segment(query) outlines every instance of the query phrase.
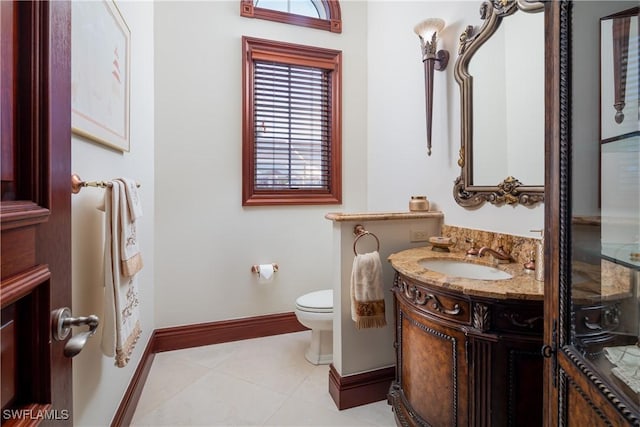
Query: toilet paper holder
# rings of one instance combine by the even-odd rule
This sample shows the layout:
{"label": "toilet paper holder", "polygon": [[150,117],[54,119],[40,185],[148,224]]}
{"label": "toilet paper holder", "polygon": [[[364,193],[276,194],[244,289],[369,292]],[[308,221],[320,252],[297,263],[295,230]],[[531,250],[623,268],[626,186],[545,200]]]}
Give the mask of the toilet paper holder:
{"label": "toilet paper holder", "polygon": [[[251,268],[251,272],[253,273],[260,274],[260,265],[253,265]],[[277,272],[279,268],[278,264],[274,263],[272,264],[273,268],[273,272]]]}

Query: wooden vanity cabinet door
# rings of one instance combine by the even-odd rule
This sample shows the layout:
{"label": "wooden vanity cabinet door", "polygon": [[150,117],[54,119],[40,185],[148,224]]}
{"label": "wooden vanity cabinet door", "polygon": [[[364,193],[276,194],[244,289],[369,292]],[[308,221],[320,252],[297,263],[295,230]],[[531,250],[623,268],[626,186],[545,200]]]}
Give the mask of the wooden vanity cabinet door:
{"label": "wooden vanity cabinet door", "polygon": [[542,375],[543,359],[540,353],[542,342],[541,337],[533,337],[515,336],[500,341],[495,344],[493,354],[495,359],[491,362],[491,390],[488,395],[491,403],[491,417],[488,423],[474,423],[474,425],[501,426],[536,427],[542,426],[542,418],[543,386]]}
{"label": "wooden vanity cabinet door", "polygon": [[397,350],[399,373],[391,398],[399,425],[464,426],[468,426],[468,375],[466,359],[466,338],[464,332],[443,325],[442,320],[434,321],[400,299],[397,303]]}

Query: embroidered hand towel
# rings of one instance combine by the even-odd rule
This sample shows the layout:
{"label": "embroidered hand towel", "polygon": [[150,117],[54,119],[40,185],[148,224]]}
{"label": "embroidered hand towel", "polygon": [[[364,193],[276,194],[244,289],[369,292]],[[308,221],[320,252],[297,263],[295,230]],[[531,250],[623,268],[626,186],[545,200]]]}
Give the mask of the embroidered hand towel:
{"label": "embroidered hand towel", "polygon": [[130,216],[132,221],[136,221],[138,218],[142,217],[142,206],[138,194],[137,183],[133,180],[129,178],[122,177],[118,179],[124,183]]}
{"label": "embroidered hand towel", "polygon": [[123,221],[123,204],[126,209],[124,184],[118,180],[113,180],[112,187],[106,189],[104,202],[105,220],[104,280],[105,297],[104,302],[103,331],[101,347],[106,356],[115,356],[115,365],[122,368],[127,364],[134,347],[141,333],[141,328],[139,318],[139,307],[137,276],[125,277],[122,273],[120,259],[122,229]]}
{"label": "embroidered hand towel", "polygon": [[142,216],[142,209],[137,190],[137,185],[135,181],[127,178],[120,178],[116,180],[122,183],[124,190],[120,194],[121,225],[122,236],[120,240],[121,246],[120,256],[122,263],[122,272],[124,276],[131,277],[143,268],[143,262],[137,237],[136,226],[136,220]]}
{"label": "embroidered hand towel", "polygon": [[385,313],[384,292],[382,276],[382,266],[378,251],[356,255],[353,263],[350,288],[351,288],[351,312],[353,320],[357,329],[377,327],[382,327],[386,326]]}

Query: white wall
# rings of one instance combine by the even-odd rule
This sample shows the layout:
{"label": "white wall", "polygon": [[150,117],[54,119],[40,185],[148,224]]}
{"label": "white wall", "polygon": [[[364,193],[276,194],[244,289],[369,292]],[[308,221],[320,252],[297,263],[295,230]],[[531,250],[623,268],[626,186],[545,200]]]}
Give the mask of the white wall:
{"label": "white wall", "polygon": [[[82,352],[73,359],[74,424],[80,426],[104,426],[109,424],[120,402],[155,326],[154,317],[154,302],[156,289],[154,279],[154,134],[153,7],[152,2],[133,2],[119,1],[118,5],[131,31],[131,152],[123,154],[74,135],[72,142],[72,170],[86,180],[105,180],[121,176],[131,177],[141,183],[140,192],[144,215],[139,221],[138,231],[145,265],[139,274],[141,321],[143,334],[137,344],[129,364],[124,368],[114,367],[114,359],[103,356],[100,347],[101,326]],[[106,191],[98,188],[85,188],[78,194],[72,196],[72,264],[73,314],[77,316],[92,314],[103,315],[103,213],[96,209]]]}
{"label": "white wall", "polygon": [[[331,249],[330,224],[322,217],[328,211],[406,211],[410,194],[428,194],[434,208],[443,211],[448,224],[530,236],[529,230],[543,227],[543,205],[535,207],[486,205],[473,211],[458,206],[452,197],[453,182],[460,172],[457,164],[460,141],[459,88],[453,76],[459,34],[468,24],[481,25],[476,2],[462,1],[371,1],[341,1],[344,26],[341,34],[240,17],[236,0],[208,2],[158,2],[155,9],[156,79],[157,256],[157,274],[162,292],[158,292],[156,310],[157,327],[204,322],[292,310],[294,299],[302,293],[331,286]],[[344,57],[343,114],[343,205],[308,207],[241,207],[241,55],[240,40],[242,35],[295,42],[343,50]],[[430,158],[425,155],[424,79],[419,43],[412,28],[420,19],[437,15],[449,22],[441,38],[453,57],[446,71],[435,76],[434,153]],[[255,263],[278,262],[281,268],[273,282],[258,287],[249,267]]]}
{"label": "white wall", "polygon": [[[333,319],[333,366],[342,377],[395,365],[395,351],[393,344],[395,337],[395,309],[393,295],[391,291],[395,272],[388,260],[391,254],[410,248],[424,246],[424,242],[410,242],[411,231],[420,231],[429,236],[439,235],[443,221],[442,216],[434,213],[432,218],[381,220],[347,220],[333,223],[334,244],[333,263],[334,285],[334,312],[342,314]],[[385,317],[388,324],[384,327],[357,330],[351,316],[350,282],[354,256],[354,227],[358,224],[362,225],[379,239],[380,245],[379,249],[372,237],[362,237],[357,243],[357,253],[366,253],[378,249],[382,263],[385,303]]]}
{"label": "white wall", "polygon": [[[467,25],[479,26],[482,22],[478,12],[481,1],[368,1],[368,25],[370,29],[368,41],[368,144],[367,207],[369,211],[386,210],[405,210],[411,194],[427,194],[435,208],[444,212],[446,224],[528,236],[532,236],[529,230],[543,228],[544,210],[542,203],[533,208],[519,206],[497,206],[486,204],[477,210],[468,210],[457,205],[452,194],[453,184],[460,171],[457,163],[460,144],[460,91],[454,77],[454,64],[457,57],[458,38]],[[448,23],[443,32],[441,46],[445,46],[451,53],[450,62],[445,72],[435,72],[433,130],[433,152],[430,158],[426,153],[426,143],[424,95],[424,77],[418,38],[412,31],[416,22],[429,17],[440,17]]]}
{"label": "white wall", "polygon": [[[332,223],[323,217],[329,211],[355,211],[366,209],[367,93],[366,2],[341,2],[343,33],[339,34],[240,16],[238,0],[197,2],[160,2],[155,5],[156,165],[156,275],[160,291],[156,295],[156,327],[161,327],[293,311],[296,297],[310,291],[332,287]],[[241,160],[242,74],[241,39],[243,35],[336,49],[343,51],[343,205],[298,207],[241,207]],[[250,270],[252,264],[278,262],[280,269],[271,283],[259,284]]]}

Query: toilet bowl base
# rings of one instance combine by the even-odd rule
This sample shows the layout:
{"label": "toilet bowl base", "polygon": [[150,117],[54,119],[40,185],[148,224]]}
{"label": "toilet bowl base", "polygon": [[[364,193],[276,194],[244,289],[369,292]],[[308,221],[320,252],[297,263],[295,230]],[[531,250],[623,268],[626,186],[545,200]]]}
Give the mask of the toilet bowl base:
{"label": "toilet bowl base", "polygon": [[311,330],[312,334],[310,343],[305,353],[305,358],[311,363],[315,365],[320,365],[329,364],[332,362],[333,342],[333,335],[332,330]]}

